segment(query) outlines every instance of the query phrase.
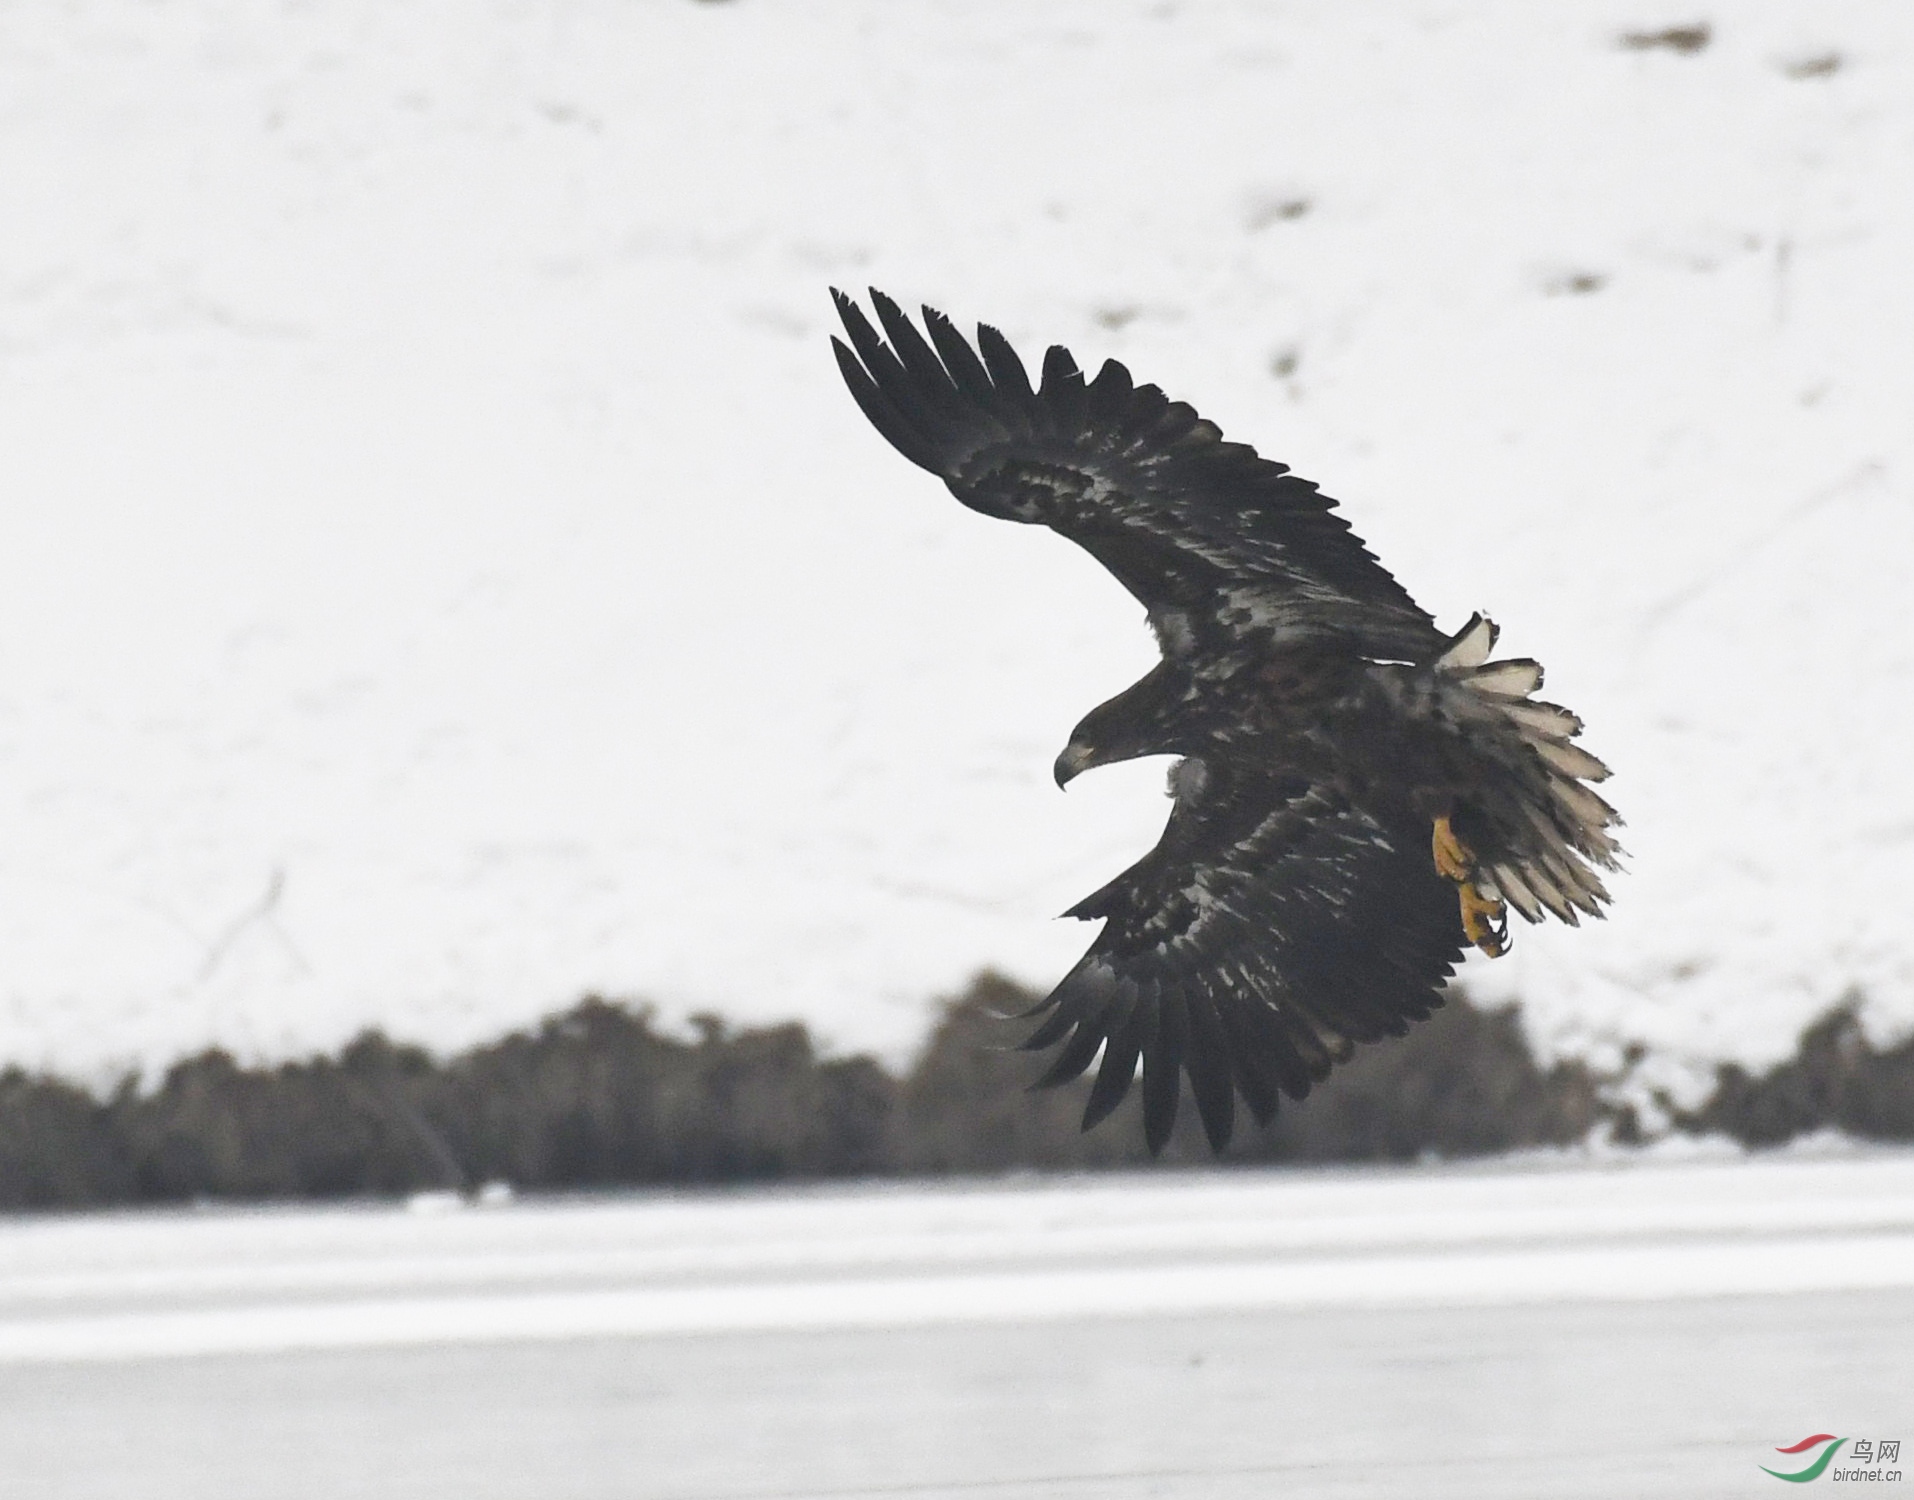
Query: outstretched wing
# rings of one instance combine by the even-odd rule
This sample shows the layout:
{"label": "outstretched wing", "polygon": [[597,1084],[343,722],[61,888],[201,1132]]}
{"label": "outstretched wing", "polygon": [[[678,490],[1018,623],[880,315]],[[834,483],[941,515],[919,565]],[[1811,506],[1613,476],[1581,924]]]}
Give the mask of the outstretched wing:
{"label": "outstretched wing", "polygon": [[1135,386],[1125,366],[1109,360],[1089,383],[1065,348],[1049,348],[1037,388],[1002,334],[983,324],[975,350],[941,313],[924,308],[927,340],[890,299],[872,289],[872,300],[888,344],[846,295],[833,291],[851,346],[832,339],[845,380],[870,421],[905,457],[943,478],[960,502],[990,515],[1049,526],[1089,550],[1145,605],[1167,650],[1178,643],[1219,645],[1245,633],[1262,632],[1285,640],[1332,639],[1377,659],[1425,660],[1444,641],[1427,615],[1354,534],[1317,487],[1244,445],[1225,441],[1217,427],[1152,385]]}
{"label": "outstretched wing", "polygon": [[1185,1071],[1212,1147],[1220,1151],[1232,1133],[1237,1093],[1260,1124],[1274,1117],[1280,1093],[1299,1100],[1359,1043],[1401,1034],[1441,1003],[1440,988],[1461,956],[1464,941],[1453,888],[1435,873],[1428,855],[1426,825],[1387,826],[1323,783],[1192,760],[1179,765],[1177,802],[1159,845],[1143,860],[1067,914],[1107,920],[1092,948],[1034,1013],[1049,1012],[1024,1046],[1034,1051],[1062,1043],[1040,1085],[1062,1084],[1103,1056],[1083,1120],[1088,1130],[1124,1098],[1142,1062],[1145,1133],[1151,1151],[1159,1150],[1173,1126]]}

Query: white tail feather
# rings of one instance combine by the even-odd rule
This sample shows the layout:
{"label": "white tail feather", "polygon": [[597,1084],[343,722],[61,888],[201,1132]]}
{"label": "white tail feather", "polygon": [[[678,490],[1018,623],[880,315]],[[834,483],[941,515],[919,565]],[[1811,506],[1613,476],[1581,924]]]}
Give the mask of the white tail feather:
{"label": "white tail feather", "polygon": [[1540,837],[1536,853],[1543,868],[1568,902],[1591,915],[1600,915],[1599,903],[1607,899],[1607,894],[1598,877],[1576,857],[1561,833],[1540,809],[1524,801],[1521,807]]}
{"label": "white tail feather", "polygon": [[1601,916],[1601,906],[1609,899],[1606,890],[1593,871],[1565,850],[1553,848],[1542,852],[1542,862],[1571,906],[1593,916]]}
{"label": "white tail feather", "polygon": [[1577,925],[1578,919],[1572,907],[1545,870],[1533,863],[1524,866],[1524,878],[1537,897],[1558,919],[1571,926]]}
{"label": "white tail feather", "polygon": [[1550,787],[1558,800],[1564,804],[1584,831],[1591,834],[1601,834],[1606,827],[1621,822],[1613,808],[1600,796],[1572,779],[1554,778]]}
{"label": "white tail feather", "polygon": [[1562,741],[1544,740],[1531,743],[1544,761],[1565,776],[1598,782],[1607,779],[1610,774],[1609,769],[1596,757],[1579,747]]}
{"label": "white tail feather", "polygon": [[1504,712],[1533,736],[1539,736],[1550,739],[1565,740],[1579,734],[1584,726],[1580,718],[1568,710],[1547,702],[1524,701],[1511,701],[1501,706]]}
{"label": "white tail feather", "polygon": [[1439,667],[1457,671],[1479,667],[1485,662],[1499,634],[1499,629],[1484,615],[1477,613],[1450,643],[1438,660]]}
{"label": "white tail feather", "polygon": [[1510,863],[1494,867],[1495,882],[1499,891],[1520,913],[1531,924],[1541,921],[1542,913],[1536,895],[1528,886],[1515,866]]}
{"label": "white tail feather", "polygon": [[1469,678],[1469,685],[1478,691],[1509,698],[1525,698],[1541,687],[1544,674],[1540,664],[1530,659],[1512,659],[1479,667]]}
{"label": "white tail feather", "polygon": [[1527,658],[1488,661],[1499,632],[1486,617],[1477,614],[1448,643],[1436,662],[1458,721],[1477,725],[1507,764],[1514,795],[1501,807],[1529,829],[1508,828],[1509,845],[1472,876],[1483,895],[1505,901],[1529,922],[1542,921],[1545,911],[1568,925],[1579,926],[1582,915],[1599,916],[1609,896],[1593,865],[1616,869],[1620,849],[1606,830],[1620,821],[1606,801],[1583,783],[1605,781],[1610,771],[1596,756],[1570,742],[1583,730],[1582,719],[1564,707],[1529,697],[1543,684],[1543,668]]}

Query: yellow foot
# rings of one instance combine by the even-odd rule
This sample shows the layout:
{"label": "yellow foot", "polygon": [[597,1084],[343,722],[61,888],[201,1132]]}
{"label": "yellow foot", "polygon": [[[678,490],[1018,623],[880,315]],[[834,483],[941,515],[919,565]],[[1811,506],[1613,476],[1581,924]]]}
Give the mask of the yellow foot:
{"label": "yellow foot", "polygon": [[1458,885],[1461,918],[1467,940],[1490,957],[1498,957],[1508,950],[1508,935],[1504,903],[1499,899],[1488,897],[1471,881],[1465,880]]}
{"label": "yellow foot", "polygon": [[1458,885],[1461,919],[1467,941],[1493,958],[1507,952],[1508,938],[1504,904],[1500,899],[1488,896],[1475,883],[1475,854],[1455,833],[1447,814],[1435,819],[1432,840],[1433,860],[1438,873]]}
{"label": "yellow foot", "polygon": [[1468,880],[1474,864],[1474,854],[1454,832],[1447,814],[1435,819],[1432,842],[1433,857],[1436,870],[1445,878],[1458,883]]}

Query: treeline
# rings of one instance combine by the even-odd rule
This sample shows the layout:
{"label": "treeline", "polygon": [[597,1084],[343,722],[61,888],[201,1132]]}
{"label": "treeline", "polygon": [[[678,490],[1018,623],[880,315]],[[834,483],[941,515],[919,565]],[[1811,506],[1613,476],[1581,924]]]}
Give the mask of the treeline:
{"label": "treeline", "polygon": [[[705,1016],[686,1037],[660,1027],[651,1011],[592,998],[537,1027],[444,1059],[368,1031],[336,1055],[252,1068],[215,1049],[176,1063],[152,1089],[128,1079],[103,1098],[63,1080],[13,1069],[0,1074],[0,1209],[227,1199],[292,1199],[472,1188],[498,1180],[529,1190],[1146,1165],[1135,1093],[1106,1125],[1087,1135],[1077,1129],[1088,1084],[1029,1093],[1036,1060],[1006,1047],[1018,1034],[997,1017],[1027,1007],[1036,997],[988,974],[947,1005],[925,1051],[902,1077],[867,1056],[826,1057],[801,1023],[738,1030]],[[1365,1049],[1302,1105],[1286,1105],[1269,1130],[1247,1129],[1227,1155],[1237,1161],[1324,1163],[1456,1157],[1578,1142],[1600,1127],[1625,1140],[1640,1134],[1633,1114],[1605,1099],[1600,1078],[1575,1061],[1540,1066],[1513,1010],[1482,1010],[1460,995],[1404,1039]],[[1876,1051],[1846,1007],[1808,1030],[1795,1057],[1759,1077],[1727,1065],[1704,1107],[1674,1116],[1677,1127],[1766,1146],[1827,1127],[1879,1139],[1914,1140],[1914,1040]],[[1189,1106],[1161,1159],[1170,1166],[1211,1160]]]}

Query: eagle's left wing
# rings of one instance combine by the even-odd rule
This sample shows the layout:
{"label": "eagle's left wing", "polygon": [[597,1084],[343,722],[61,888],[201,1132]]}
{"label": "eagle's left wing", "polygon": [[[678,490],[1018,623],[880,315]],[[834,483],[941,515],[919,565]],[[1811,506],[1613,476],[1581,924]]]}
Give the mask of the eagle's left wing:
{"label": "eagle's left wing", "polygon": [[1087,549],[1145,605],[1165,647],[1228,649],[1242,635],[1263,631],[1287,641],[1329,641],[1375,659],[1426,660],[1444,643],[1429,617],[1356,536],[1317,486],[1242,444],[1225,441],[1217,427],[1152,385],[1136,385],[1122,364],[1108,360],[1088,383],[1066,349],[1049,348],[1036,386],[1002,334],[980,325],[975,349],[942,314],[926,307],[922,334],[887,296],[872,290],[882,336],[848,297],[834,293],[850,345],[833,340],[843,377],[867,417],[905,457],[943,478],[958,500],[988,515],[1049,526]]}
{"label": "eagle's left wing", "polygon": [[1159,845],[1139,863],[1066,914],[1107,920],[1096,942],[1035,1013],[1049,1012],[1024,1046],[1035,1051],[1062,1043],[1041,1084],[1058,1084],[1080,1075],[1102,1050],[1102,1062],[1084,1116],[1087,1130],[1123,1099],[1142,1060],[1145,1135],[1152,1152],[1161,1148],[1175,1121],[1182,1073],[1186,1072],[1210,1143],[1219,1151],[1232,1134],[1236,1093],[1260,1124],[1274,1116],[1279,1093],[1299,1100],[1359,1043],[1399,1034],[1442,1003],[1440,992],[1465,947],[1453,887],[1436,874],[1426,854],[1428,836],[1412,823],[1390,828],[1327,785],[1280,773],[1247,772],[1233,785],[1224,769],[1192,759],[1178,766],[1178,800]]}

